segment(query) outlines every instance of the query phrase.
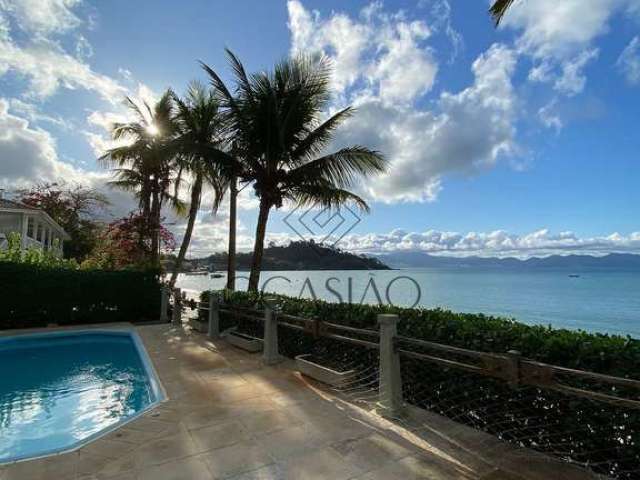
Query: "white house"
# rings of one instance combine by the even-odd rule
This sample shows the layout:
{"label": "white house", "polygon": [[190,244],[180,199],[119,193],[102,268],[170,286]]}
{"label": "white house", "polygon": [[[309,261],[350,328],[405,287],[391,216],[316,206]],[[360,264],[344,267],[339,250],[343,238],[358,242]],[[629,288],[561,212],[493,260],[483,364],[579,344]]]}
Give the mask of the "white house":
{"label": "white house", "polygon": [[62,255],[63,242],[71,237],[45,212],[18,202],[0,197],[0,248],[6,248],[8,235],[14,231],[21,235],[22,248],[26,249],[32,246],[46,250],[50,250],[57,255]]}

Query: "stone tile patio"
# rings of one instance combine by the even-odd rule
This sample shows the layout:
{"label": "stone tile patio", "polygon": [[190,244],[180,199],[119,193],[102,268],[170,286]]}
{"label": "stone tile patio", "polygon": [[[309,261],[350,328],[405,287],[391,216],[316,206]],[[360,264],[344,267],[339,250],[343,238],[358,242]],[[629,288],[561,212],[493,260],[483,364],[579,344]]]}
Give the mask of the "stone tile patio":
{"label": "stone tile patio", "polygon": [[167,325],[137,327],[168,395],[168,400],[142,417],[74,452],[0,467],[0,480],[74,479],[79,480],[205,480],[222,479],[245,480],[289,479],[372,480],[407,479],[555,480],[589,478],[586,473],[533,453],[508,446],[494,438],[424,411],[410,410],[402,424],[390,422],[347,401],[298,374],[289,361],[273,367],[264,367],[259,355],[246,354],[220,341],[212,342],[200,334]]}

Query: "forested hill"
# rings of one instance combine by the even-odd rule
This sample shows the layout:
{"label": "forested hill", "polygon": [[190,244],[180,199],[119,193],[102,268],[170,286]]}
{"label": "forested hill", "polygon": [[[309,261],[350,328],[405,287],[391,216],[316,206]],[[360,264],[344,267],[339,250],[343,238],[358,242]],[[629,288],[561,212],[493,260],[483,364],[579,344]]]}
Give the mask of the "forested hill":
{"label": "forested hill", "polygon": [[[269,245],[264,251],[262,266],[262,271],[273,270],[387,270],[390,269],[379,259],[365,256],[357,255],[329,246],[313,243],[315,242],[293,241],[287,246]],[[226,253],[217,253],[205,258],[188,260],[193,269],[209,268],[215,270],[226,270],[227,257]],[[252,253],[237,253],[237,270],[250,270],[251,265]]]}

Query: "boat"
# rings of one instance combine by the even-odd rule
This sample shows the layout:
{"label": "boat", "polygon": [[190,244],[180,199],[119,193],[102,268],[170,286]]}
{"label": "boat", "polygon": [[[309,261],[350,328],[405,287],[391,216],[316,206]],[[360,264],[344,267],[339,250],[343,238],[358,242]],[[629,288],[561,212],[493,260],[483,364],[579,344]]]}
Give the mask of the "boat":
{"label": "boat", "polygon": [[573,278],[580,278],[580,275],[578,274],[569,274],[568,277]]}
{"label": "boat", "polygon": [[185,275],[193,276],[206,275],[208,274],[208,271],[192,271],[190,272],[184,272]]}

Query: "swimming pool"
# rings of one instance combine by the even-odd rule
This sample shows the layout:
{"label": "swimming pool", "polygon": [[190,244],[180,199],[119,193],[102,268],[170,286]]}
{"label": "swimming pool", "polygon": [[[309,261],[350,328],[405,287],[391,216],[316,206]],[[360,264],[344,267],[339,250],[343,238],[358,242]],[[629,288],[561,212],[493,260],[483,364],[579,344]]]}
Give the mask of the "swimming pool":
{"label": "swimming pool", "polygon": [[88,331],[60,332],[0,337],[0,464],[62,452],[76,448],[130,420],[164,399],[162,389],[140,339],[134,331],[92,330]]}

